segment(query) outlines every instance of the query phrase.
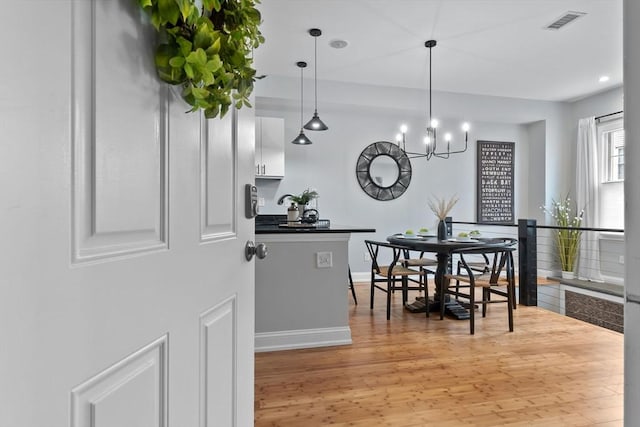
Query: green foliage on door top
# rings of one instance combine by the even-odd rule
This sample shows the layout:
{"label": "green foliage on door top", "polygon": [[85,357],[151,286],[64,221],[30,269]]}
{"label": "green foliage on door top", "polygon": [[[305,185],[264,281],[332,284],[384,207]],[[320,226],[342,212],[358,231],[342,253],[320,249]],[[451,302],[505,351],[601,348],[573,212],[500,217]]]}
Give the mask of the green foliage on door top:
{"label": "green foliage on door top", "polygon": [[202,8],[197,7],[194,0],[137,0],[139,4],[149,15],[153,26],[161,33],[163,41],[156,47],[155,62],[158,75],[165,82],[182,87],[182,97],[192,107],[190,111],[203,110],[206,118],[223,117],[232,105],[239,109],[243,106],[251,107],[249,97],[252,91],[256,72],[253,66],[252,51],[265,41],[260,31],[261,15],[255,6],[260,0],[201,0]]}

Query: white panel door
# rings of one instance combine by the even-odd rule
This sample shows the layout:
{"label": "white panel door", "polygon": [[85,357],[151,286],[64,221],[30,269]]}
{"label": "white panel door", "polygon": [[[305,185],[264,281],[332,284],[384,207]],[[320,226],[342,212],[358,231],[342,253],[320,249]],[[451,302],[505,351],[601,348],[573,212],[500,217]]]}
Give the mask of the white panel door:
{"label": "white panel door", "polygon": [[244,184],[253,183],[254,111],[229,112],[224,119],[207,120],[197,113],[185,114],[188,106],[156,76],[152,59],[156,34],[135,0],[21,0],[2,3],[3,66],[0,70],[0,375],[0,427],[178,427],[253,426],[254,264],[244,258],[244,244],[253,238],[253,221],[244,217]]}

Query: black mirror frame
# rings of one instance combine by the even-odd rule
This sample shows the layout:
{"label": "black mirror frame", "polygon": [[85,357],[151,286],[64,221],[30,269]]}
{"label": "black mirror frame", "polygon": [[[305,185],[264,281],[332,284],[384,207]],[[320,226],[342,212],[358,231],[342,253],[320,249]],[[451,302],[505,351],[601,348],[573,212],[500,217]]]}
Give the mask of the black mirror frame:
{"label": "black mirror frame", "polygon": [[[357,161],[356,168],[356,175],[359,183],[364,192],[371,197],[377,200],[386,201],[395,199],[401,196],[407,189],[411,180],[412,171],[410,161],[405,152],[395,144],[385,141],[378,141],[367,146],[361,153]],[[370,169],[372,161],[382,155],[390,156],[396,163],[398,167],[398,177],[394,184],[388,187],[382,187],[376,184],[372,179],[370,173]]]}

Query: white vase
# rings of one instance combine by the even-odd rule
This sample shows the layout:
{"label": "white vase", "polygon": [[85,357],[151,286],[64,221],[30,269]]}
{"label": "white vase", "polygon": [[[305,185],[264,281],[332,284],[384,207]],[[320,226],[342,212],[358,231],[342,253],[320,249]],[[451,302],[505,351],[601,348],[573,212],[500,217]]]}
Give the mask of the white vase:
{"label": "white vase", "polygon": [[562,278],[565,279],[574,279],[575,277],[575,273],[572,271],[564,271],[563,269],[562,274]]}

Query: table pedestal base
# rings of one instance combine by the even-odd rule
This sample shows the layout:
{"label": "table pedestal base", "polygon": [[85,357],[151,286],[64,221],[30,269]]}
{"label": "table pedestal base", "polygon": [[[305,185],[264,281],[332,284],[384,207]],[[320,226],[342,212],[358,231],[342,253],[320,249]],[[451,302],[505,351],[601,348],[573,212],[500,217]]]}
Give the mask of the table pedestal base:
{"label": "table pedestal base", "polygon": [[[416,300],[420,304],[408,304],[406,308],[413,313],[426,312],[428,306],[428,308],[430,313],[435,312],[440,312],[440,302],[429,298],[428,305],[426,305],[424,297],[417,297]],[[465,320],[470,318],[470,315],[467,309],[461,305],[457,300],[450,300],[445,303],[445,314],[446,314],[459,320]]]}

